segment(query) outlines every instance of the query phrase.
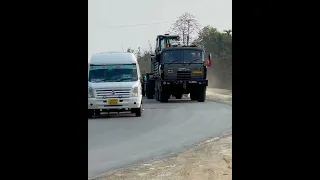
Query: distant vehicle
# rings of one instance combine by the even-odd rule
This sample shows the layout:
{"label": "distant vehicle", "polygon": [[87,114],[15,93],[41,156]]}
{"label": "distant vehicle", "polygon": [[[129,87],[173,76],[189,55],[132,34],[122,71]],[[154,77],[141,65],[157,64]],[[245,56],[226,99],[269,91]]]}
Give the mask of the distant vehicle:
{"label": "distant vehicle", "polygon": [[154,94],[154,86],[150,86],[150,83],[148,83],[153,77],[152,73],[146,73],[144,74],[143,75],[142,88],[142,92],[143,96],[147,96],[148,99],[152,99]]}
{"label": "distant vehicle", "polygon": [[146,96],[146,85],[147,75],[146,74],[142,74],[141,83],[142,92],[142,96]]}
{"label": "distant vehicle", "polygon": [[203,103],[206,99],[206,87],[208,86],[207,73],[207,67],[211,65],[211,53],[206,61],[204,57],[205,52],[203,48],[200,48],[195,45],[186,46],[179,44],[179,35],[172,35],[166,34],[164,35],[158,35],[156,41],[156,46],[155,55],[151,56],[151,72],[154,78],[150,78],[146,85],[152,88],[147,89],[148,99],[152,99],[154,94],[156,100],[163,102],[167,102],[170,96],[175,96],[176,99],[181,99],[184,94],[190,94],[191,100],[196,100]]}
{"label": "distant vehicle", "polygon": [[142,112],[142,94],[140,78],[141,78],[139,65],[134,54],[126,52],[102,52],[104,53],[93,54],[89,62],[88,69],[88,116],[89,118],[95,115],[100,115],[100,111],[111,112],[115,112],[130,111],[137,116],[141,116]]}

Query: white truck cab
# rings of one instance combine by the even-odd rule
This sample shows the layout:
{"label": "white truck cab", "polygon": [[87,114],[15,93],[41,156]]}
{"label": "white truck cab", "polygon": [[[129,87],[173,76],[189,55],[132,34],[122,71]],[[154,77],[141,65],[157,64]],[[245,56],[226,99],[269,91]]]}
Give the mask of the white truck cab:
{"label": "white truck cab", "polygon": [[142,112],[142,94],[140,78],[141,75],[138,62],[134,54],[126,52],[105,52],[92,55],[88,65],[88,117],[92,117],[94,114],[99,116],[101,111],[112,112],[130,111],[137,116],[141,116]]}

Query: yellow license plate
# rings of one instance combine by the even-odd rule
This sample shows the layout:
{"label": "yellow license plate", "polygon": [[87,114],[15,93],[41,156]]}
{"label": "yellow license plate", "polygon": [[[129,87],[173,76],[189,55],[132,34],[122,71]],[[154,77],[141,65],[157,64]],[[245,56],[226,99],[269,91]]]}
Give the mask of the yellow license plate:
{"label": "yellow license plate", "polygon": [[108,99],[108,103],[111,105],[117,105],[118,103],[118,99],[110,99],[109,101]]}
{"label": "yellow license plate", "polygon": [[192,74],[202,74],[202,71],[192,71]]}

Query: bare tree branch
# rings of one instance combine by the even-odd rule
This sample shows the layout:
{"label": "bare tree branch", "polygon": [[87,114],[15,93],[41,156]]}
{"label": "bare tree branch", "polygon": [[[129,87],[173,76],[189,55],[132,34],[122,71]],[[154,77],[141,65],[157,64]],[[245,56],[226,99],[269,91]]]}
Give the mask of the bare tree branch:
{"label": "bare tree branch", "polygon": [[193,41],[192,40],[196,33],[198,33],[200,29],[200,25],[193,15],[187,12],[185,13],[179,17],[178,18],[171,28],[171,32],[176,34],[182,37],[183,44],[186,44],[187,38],[188,37],[189,37],[189,41]]}

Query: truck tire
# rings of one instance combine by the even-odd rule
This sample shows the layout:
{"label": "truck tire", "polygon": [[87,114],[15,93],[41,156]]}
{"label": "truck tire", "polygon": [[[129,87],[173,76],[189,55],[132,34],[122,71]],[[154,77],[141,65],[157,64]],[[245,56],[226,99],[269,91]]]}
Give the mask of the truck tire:
{"label": "truck tire", "polygon": [[182,99],[182,94],[176,93],[178,94],[175,94],[176,99]]}
{"label": "truck tire", "polygon": [[131,111],[133,114],[134,112],[136,117],[140,117],[142,114],[143,106],[141,101],[141,103],[140,108],[133,108]]}
{"label": "truck tire", "polygon": [[155,98],[158,102],[159,100],[159,91],[157,90],[155,90]]}
{"label": "truck tire", "polygon": [[150,87],[147,87],[147,89],[146,93],[147,99],[153,99],[153,95],[152,90]]}
{"label": "truck tire", "polygon": [[146,97],[147,95],[147,99],[153,99],[153,95],[149,92],[148,91]]}
{"label": "truck tire", "polygon": [[193,100],[197,100],[197,93],[190,93],[190,99]]}
{"label": "truck tire", "polygon": [[168,96],[166,92],[164,91],[158,91],[159,93],[159,101],[162,102],[168,102],[169,97]]}
{"label": "truck tire", "polygon": [[203,87],[199,89],[198,98],[198,102],[205,102],[206,98],[206,87]]}

